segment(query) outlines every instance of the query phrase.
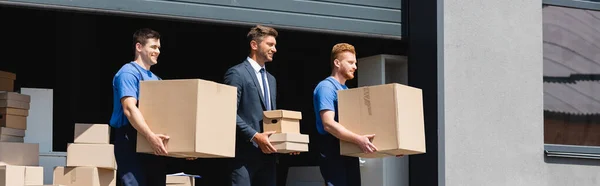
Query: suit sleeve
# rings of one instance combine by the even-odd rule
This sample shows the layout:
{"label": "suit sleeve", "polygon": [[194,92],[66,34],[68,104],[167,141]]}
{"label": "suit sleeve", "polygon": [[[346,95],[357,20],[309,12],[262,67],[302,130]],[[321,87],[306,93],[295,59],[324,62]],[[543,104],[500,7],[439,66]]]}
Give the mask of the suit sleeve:
{"label": "suit sleeve", "polygon": [[[239,73],[235,70],[232,68],[226,72],[224,80],[224,83],[228,85],[235,86],[237,89],[237,105],[239,108],[240,98],[243,90],[242,90],[244,79],[240,77]],[[252,139],[257,132],[256,130],[255,130],[246,123],[240,116],[236,114],[236,126],[237,132],[241,134],[246,138],[250,140]]]}

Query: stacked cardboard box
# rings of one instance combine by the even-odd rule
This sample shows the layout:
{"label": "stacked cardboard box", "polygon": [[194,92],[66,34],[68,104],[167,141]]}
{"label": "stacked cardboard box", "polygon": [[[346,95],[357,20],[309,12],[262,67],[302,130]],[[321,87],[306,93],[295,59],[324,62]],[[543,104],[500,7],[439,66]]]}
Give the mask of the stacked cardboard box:
{"label": "stacked cardboard box", "polygon": [[43,167],[39,167],[39,144],[35,143],[24,143],[25,130],[27,129],[27,117],[29,113],[30,103],[30,96],[14,92],[14,82],[16,75],[8,72],[0,71],[0,185],[39,185],[43,184]]}
{"label": "stacked cardboard box", "polygon": [[378,149],[377,153],[364,154],[356,144],[340,141],[340,155],[368,158],[376,158],[390,156],[420,154],[425,153],[425,142],[424,121],[421,89],[411,87],[395,83],[383,85],[368,86],[338,91],[339,122],[349,130],[361,135],[376,134],[372,142]]}
{"label": "stacked cardboard box", "polygon": [[166,186],[195,186],[195,180],[194,176],[176,175],[167,175],[166,178]]}
{"label": "stacked cardboard box", "polygon": [[[168,135],[170,138],[167,143],[168,156],[173,157],[224,158],[235,157],[236,114],[237,96],[236,87],[199,79],[186,79],[183,80],[144,81],[140,83],[139,107],[149,127],[154,133]],[[154,153],[147,141],[142,135],[137,134],[137,152],[144,153]]]}
{"label": "stacked cardboard box", "polygon": [[269,139],[272,145],[276,148],[278,153],[303,152],[308,151],[309,136],[304,134],[300,134],[300,121],[302,118],[301,112],[284,110],[274,110],[270,111],[263,111],[263,129],[265,132],[270,131],[275,131],[276,133],[271,135]]}
{"label": "stacked cardboard box", "polygon": [[16,74],[8,72],[2,71],[0,71],[0,91],[4,91],[13,92],[14,90],[14,82],[16,79]]}
{"label": "stacked cardboard box", "polygon": [[116,171],[117,167],[114,155],[114,147],[109,143],[110,132],[108,124],[75,124],[75,134],[74,142],[67,145],[67,160],[66,167],[59,166],[54,168],[53,176],[54,184],[62,184],[72,186],[116,186]]}

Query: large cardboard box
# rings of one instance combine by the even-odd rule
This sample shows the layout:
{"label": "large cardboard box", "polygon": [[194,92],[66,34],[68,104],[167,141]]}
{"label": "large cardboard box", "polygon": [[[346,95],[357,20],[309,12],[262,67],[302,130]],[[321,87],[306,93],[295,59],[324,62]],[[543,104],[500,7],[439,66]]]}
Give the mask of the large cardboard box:
{"label": "large cardboard box", "polygon": [[167,175],[166,178],[166,185],[169,186],[195,186],[195,180],[193,176],[175,176]]}
{"label": "large cardboard box", "polygon": [[108,169],[115,170],[117,169],[116,160],[114,154],[114,146],[111,144],[80,144],[70,143],[67,147],[67,161],[66,166],[71,167],[85,166],[92,167],[96,167]]}
{"label": "large cardboard box", "polygon": [[[235,157],[235,150],[237,99],[237,91],[236,87],[199,79],[187,79],[183,80],[144,81],[140,83],[139,108],[151,130],[155,133],[168,135],[170,138],[167,145],[168,156],[175,157],[224,158]],[[145,138],[139,133],[137,139],[137,152],[146,153],[154,153]]]}
{"label": "large cardboard box", "polygon": [[27,127],[27,120],[28,112],[27,110],[14,108],[0,107],[0,127],[6,127],[16,129],[21,129],[25,130]]}
{"label": "large cardboard box", "polygon": [[74,143],[83,144],[109,144],[110,142],[110,130],[109,125],[105,124],[84,124],[77,123],[75,124],[74,137]]}
{"label": "large cardboard box", "polygon": [[274,110],[270,111],[263,111],[263,131],[276,131],[276,133],[300,133],[300,126],[299,128],[300,123],[299,123],[302,118],[301,112],[284,110]]}
{"label": "large cardboard box", "polygon": [[116,176],[116,170],[112,170],[99,168],[95,167],[67,167],[59,166],[54,168],[53,177],[53,184],[60,184],[72,186],[115,186],[117,181]]}
{"label": "large cardboard box", "polygon": [[32,166],[39,166],[39,144],[35,143],[27,143],[5,142],[0,142],[0,165],[9,165]]}
{"label": "large cardboard box", "polygon": [[340,151],[341,155],[369,158],[402,155],[408,155],[425,153],[425,143],[424,122],[422,98],[422,93],[421,89],[411,87],[395,83],[390,84],[362,87],[338,91],[339,122],[349,130],[361,135],[376,134],[372,142],[378,149],[378,153],[364,154],[356,144],[340,141]]}
{"label": "large cardboard box", "polygon": [[16,80],[16,74],[14,73],[4,71],[0,71],[0,91],[7,91],[11,92],[14,91],[14,80]]}

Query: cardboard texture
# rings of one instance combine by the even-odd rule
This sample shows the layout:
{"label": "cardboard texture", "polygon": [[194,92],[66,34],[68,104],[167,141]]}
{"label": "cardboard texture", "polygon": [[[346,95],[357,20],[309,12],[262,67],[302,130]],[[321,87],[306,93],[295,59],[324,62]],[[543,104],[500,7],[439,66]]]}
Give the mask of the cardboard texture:
{"label": "cardboard texture", "polygon": [[362,87],[338,91],[339,122],[349,130],[361,135],[376,134],[372,142],[378,148],[378,152],[369,154],[363,154],[359,147],[354,144],[342,141],[340,143],[340,151],[341,155],[369,158],[374,158],[399,155],[408,155],[425,153],[425,144],[424,121],[422,99],[422,91],[419,89],[395,83],[391,84]]}
{"label": "cardboard texture", "polygon": [[114,170],[116,170],[116,161],[114,155],[114,146],[111,144],[80,144],[70,143],[67,147],[67,160],[66,167],[78,167],[82,166],[89,167],[96,167]]}
{"label": "cardboard texture", "polygon": [[263,131],[276,131],[276,133],[300,133],[300,127],[299,125],[302,118],[301,112],[284,110],[274,110],[270,111],[263,111]]}
{"label": "cardboard texture", "polygon": [[0,135],[13,136],[20,137],[24,137],[25,135],[25,130],[23,129],[17,129],[4,127],[0,127]]}
{"label": "cardboard texture", "polygon": [[3,113],[0,113],[0,127],[4,127],[16,129],[21,129],[23,130],[27,129],[27,117],[25,116],[12,115]]}
{"label": "cardboard texture", "polygon": [[[144,81],[140,83],[139,107],[146,120],[147,124],[154,133],[163,134],[170,136],[167,146],[168,156],[177,157],[220,158],[229,158],[235,156],[236,117],[237,109],[237,91],[236,87],[199,79],[188,79],[184,80]],[[154,153],[145,138],[139,133],[137,139],[137,152],[146,153]]]}
{"label": "cardboard texture", "polygon": [[30,109],[30,104],[26,102],[11,100],[0,99],[0,108],[4,107],[15,108],[22,109],[26,109],[26,110]]}
{"label": "cardboard texture", "polygon": [[167,175],[166,178],[166,185],[169,186],[193,186],[195,185],[195,181],[194,177],[190,176],[171,176]]}
{"label": "cardboard texture", "polygon": [[44,170],[43,167],[37,166],[26,166],[25,169],[25,185],[43,185]]}
{"label": "cardboard texture", "polygon": [[270,136],[269,135],[269,140],[271,143],[280,142],[286,142],[305,143],[309,143],[309,136],[305,134],[295,133],[277,133]]}
{"label": "cardboard texture", "polygon": [[99,168],[95,167],[65,167],[59,166],[54,168],[53,175],[53,184],[60,184],[72,186],[116,186],[116,170],[112,170]]}
{"label": "cardboard texture", "polygon": [[23,166],[3,165],[4,166],[0,166],[0,186],[23,186],[25,182],[25,167]]}
{"label": "cardboard texture", "polygon": [[74,138],[74,143],[81,144],[109,144],[110,142],[110,130],[109,125],[105,124],[81,124],[77,123],[76,125],[75,123]]}
{"label": "cardboard texture", "polygon": [[282,153],[301,152],[308,152],[308,144],[306,143],[285,142],[273,142],[275,143],[271,143],[275,148],[277,151],[277,153]]}
{"label": "cardboard texture", "polygon": [[16,80],[16,74],[11,72],[5,71],[0,71],[0,78],[4,78],[14,80]]}
{"label": "cardboard texture", "polygon": [[0,142],[18,142],[23,143],[24,141],[24,137],[15,136],[5,135],[1,135],[0,133]]}
{"label": "cardboard texture", "polygon": [[22,102],[26,103],[30,103],[31,99],[30,95],[22,94],[16,92],[0,91],[0,100],[9,100]]}
{"label": "cardboard texture", "polygon": [[4,71],[0,71],[0,91],[6,91],[13,92],[14,90],[14,82],[16,79],[16,74],[9,72]]}
{"label": "cardboard texture", "polygon": [[4,114],[20,116],[25,116],[25,117],[29,116],[29,110],[24,109],[12,108],[4,107],[0,107],[0,114]]}
{"label": "cardboard texture", "polygon": [[32,166],[39,166],[39,144],[35,143],[27,143],[5,142],[0,142],[0,165],[9,165]]}
{"label": "cardboard texture", "polygon": [[13,92],[14,90],[14,80],[0,77],[0,91],[8,91]]}

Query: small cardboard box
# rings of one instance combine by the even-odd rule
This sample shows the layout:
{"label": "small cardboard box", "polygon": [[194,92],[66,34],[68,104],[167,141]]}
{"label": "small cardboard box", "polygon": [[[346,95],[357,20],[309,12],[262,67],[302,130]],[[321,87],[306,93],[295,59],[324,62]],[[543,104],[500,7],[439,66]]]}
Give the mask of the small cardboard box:
{"label": "small cardboard box", "polygon": [[13,92],[14,90],[14,82],[16,79],[16,74],[14,73],[4,71],[0,71],[0,91],[6,91]]}
{"label": "small cardboard box", "polygon": [[25,166],[4,165],[3,165],[1,166],[0,167],[0,185],[5,186],[20,186],[24,185],[25,181]]}
{"label": "small cardboard box", "polygon": [[13,136],[20,137],[24,137],[25,135],[25,130],[23,129],[17,129],[5,127],[0,127],[0,135]]}
{"label": "small cardboard box", "polygon": [[30,106],[30,101],[31,99],[29,95],[22,94],[14,92],[0,91],[0,108],[5,107],[29,110]]}
{"label": "small cardboard box", "polygon": [[166,178],[166,185],[169,186],[195,186],[195,180],[193,176],[177,176],[167,175]]}
{"label": "small cardboard box", "polygon": [[117,179],[116,178],[116,170],[112,170],[99,168],[95,167],[65,167],[59,166],[54,168],[53,175],[53,184],[55,185],[59,184],[73,186],[116,186]]}
{"label": "small cardboard box", "polygon": [[107,169],[116,170],[116,162],[114,154],[114,146],[111,144],[80,144],[70,143],[67,147],[67,160],[66,167],[77,167],[82,166],[93,167],[97,167]]}
{"label": "small cardboard box", "polygon": [[[142,81],[140,84],[139,107],[150,129],[157,134],[164,134],[170,137],[167,146],[168,156],[177,157],[220,158],[230,158],[235,156],[236,121],[237,107],[237,87],[199,79],[185,79],[183,80]],[[137,139],[137,152],[146,153],[154,153],[145,138],[138,132]]]}
{"label": "small cardboard box", "polygon": [[4,127],[16,129],[20,129],[25,130],[27,127],[27,121],[28,111],[23,109],[10,108],[4,107],[0,107],[0,127]]}
{"label": "small cardboard box", "polygon": [[272,134],[269,138],[269,140],[274,147],[276,148],[278,153],[302,152],[307,152],[308,150],[309,136],[304,134],[296,133],[275,133],[277,134]]}
{"label": "small cardboard box", "polygon": [[338,91],[339,122],[349,130],[361,135],[376,134],[372,142],[378,148],[378,152],[369,154],[363,154],[359,147],[354,144],[343,141],[340,142],[340,151],[341,155],[369,158],[383,157],[387,156],[421,154],[425,152],[425,141],[424,122],[422,98],[422,93],[421,89],[411,87],[395,83],[383,85],[368,86]]}
{"label": "small cardboard box", "polygon": [[39,166],[39,143],[28,143],[6,142],[0,142],[0,165],[9,165],[32,166]]}
{"label": "small cardboard box", "polygon": [[25,169],[25,185],[29,186],[30,185],[43,185],[44,171],[43,167],[39,166],[26,166]]}
{"label": "small cardboard box", "polygon": [[5,135],[1,135],[0,133],[0,142],[18,142],[23,143],[24,141],[24,137],[15,136]]}
{"label": "small cardboard box", "polygon": [[109,125],[105,124],[84,124],[76,123],[74,133],[74,143],[81,144],[110,144],[110,130]]}
{"label": "small cardboard box", "polygon": [[276,133],[300,133],[300,121],[302,118],[301,112],[284,110],[274,110],[270,111],[263,111],[263,131],[276,131]]}

